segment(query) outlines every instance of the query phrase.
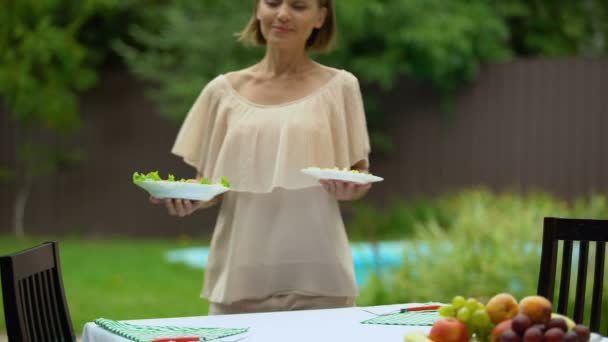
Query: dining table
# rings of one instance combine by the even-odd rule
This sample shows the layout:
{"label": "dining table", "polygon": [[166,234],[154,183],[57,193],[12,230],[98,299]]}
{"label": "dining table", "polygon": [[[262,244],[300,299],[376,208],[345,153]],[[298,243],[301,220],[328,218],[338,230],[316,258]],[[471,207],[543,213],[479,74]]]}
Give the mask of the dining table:
{"label": "dining table", "polygon": [[[361,322],[383,315],[398,313],[402,309],[425,305],[429,303],[398,304],[330,309],[307,310],[238,314],[185,317],[142,319],[120,321],[132,324],[150,326],[208,327],[213,328],[249,328],[246,332],[240,334],[213,340],[219,342],[271,342],[278,341],[287,342],[336,341],[355,342],[404,341],[405,336],[408,332],[417,331],[428,333],[431,325],[407,325],[365,324]],[[100,327],[95,322],[89,322],[85,324],[82,336],[82,342],[124,342],[131,341]]]}
{"label": "dining table", "polygon": [[[407,325],[390,323],[385,317],[394,317],[399,313],[406,311],[417,311],[421,308],[438,305],[442,303],[405,303],[401,304],[382,305],[362,307],[358,306],[343,308],[290,311],[184,317],[174,317],[128,320],[124,320],[119,322],[148,328],[155,327],[217,328],[234,329],[246,329],[246,332],[211,340],[218,342],[321,342],[328,341],[361,342],[403,342],[408,333],[416,331],[427,333],[431,330],[431,324],[427,322],[421,325],[412,323]],[[81,342],[125,342],[132,341],[101,327],[94,322],[87,322],[84,327]],[[593,334],[597,338],[594,342],[608,342],[608,338]],[[384,321],[384,324],[370,324],[370,320],[379,321]]]}

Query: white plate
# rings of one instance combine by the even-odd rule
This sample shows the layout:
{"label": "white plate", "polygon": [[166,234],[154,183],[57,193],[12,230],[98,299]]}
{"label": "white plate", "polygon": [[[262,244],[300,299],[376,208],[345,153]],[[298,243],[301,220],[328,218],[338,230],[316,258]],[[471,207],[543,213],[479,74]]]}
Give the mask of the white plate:
{"label": "white plate", "polygon": [[176,198],[207,201],[222,193],[229,191],[230,189],[219,184],[206,184],[183,182],[157,181],[145,180],[147,181],[135,182],[136,185],[144,189],[152,196],[158,198]]}
{"label": "white plate", "polygon": [[339,180],[353,182],[363,184],[382,181],[383,178],[370,174],[364,173],[357,173],[348,171],[333,169],[323,169],[315,167],[310,167],[300,170],[305,174],[309,175],[318,179],[326,179]]}

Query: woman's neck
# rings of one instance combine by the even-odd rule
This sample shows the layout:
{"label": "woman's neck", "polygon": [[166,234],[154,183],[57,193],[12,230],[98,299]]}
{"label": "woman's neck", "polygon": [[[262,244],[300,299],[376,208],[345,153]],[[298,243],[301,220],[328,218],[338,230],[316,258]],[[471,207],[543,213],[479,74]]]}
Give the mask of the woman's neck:
{"label": "woman's neck", "polygon": [[286,49],[268,48],[265,56],[258,65],[258,71],[265,73],[270,77],[275,77],[296,75],[309,70],[314,66],[314,62],[308,57],[304,51],[290,51]]}

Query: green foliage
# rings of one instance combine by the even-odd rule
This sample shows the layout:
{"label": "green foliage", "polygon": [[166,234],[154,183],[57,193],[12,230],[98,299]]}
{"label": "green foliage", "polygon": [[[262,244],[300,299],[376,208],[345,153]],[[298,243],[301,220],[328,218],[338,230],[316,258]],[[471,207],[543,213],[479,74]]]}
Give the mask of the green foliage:
{"label": "green foliage", "polygon": [[[600,0],[591,0],[575,2],[532,1],[522,0],[515,1],[459,0],[452,1],[430,0],[388,0],[382,1],[351,0],[336,2],[339,33],[337,50],[330,54],[315,56],[319,61],[328,65],[349,70],[356,74],[364,86],[377,85],[384,91],[391,90],[402,76],[429,81],[443,93],[443,109],[449,108],[456,89],[476,77],[481,64],[508,59],[514,54],[557,56],[584,53],[605,53],[608,33],[608,5]],[[150,94],[160,105],[163,115],[177,122],[181,121],[195,98],[205,84],[216,75],[251,65],[261,58],[264,49],[247,49],[237,42],[233,34],[241,30],[251,14],[251,2],[185,0],[156,6],[154,18],[131,26],[129,38],[116,43],[115,48],[135,74],[153,84]],[[386,151],[392,149],[392,143],[383,133],[387,115],[377,99],[364,91],[371,140],[376,151]]]}
{"label": "green foliage", "polygon": [[349,239],[357,241],[377,241],[410,238],[414,236],[417,225],[434,220],[439,220],[444,227],[450,224],[444,208],[440,208],[437,203],[428,199],[419,199],[407,202],[399,199],[393,201],[389,207],[380,209],[364,201],[354,203],[354,216],[352,221],[348,226]]}
{"label": "green foliage", "polygon": [[[357,305],[367,305],[387,303],[435,301],[449,302],[454,295],[475,297],[484,301],[499,292],[510,292],[519,298],[536,292],[540,262],[540,246],[543,216],[598,218],[608,218],[608,207],[605,196],[596,195],[577,200],[573,206],[546,194],[536,193],[523,196],[511,193],[498,194],[482,189],[476,189],[439,197],[434,207],[438,217],[426,218],[413,223],[416,232],[412,236],[404,234],[404,238],[409,238],[408,246],[414,246],[405,253],[403,266],[395,273],[393,279],[376,279],[363,290]],[[398,231],[401,227],[393,227],[392,231]]]}
{"label": "green foliage", "polygon": [[96,11],[114,5],[120,0],[91,0],[72,2],[55,0],[0,1],[0,95],[9,115],[15,124],[16,164],[10,169],[4,166],[1,179],[15,181],[17,185],[14,228],[17,235],[23,235],[23,213],[28,195],[35,177],[52,173],[63,166],[83,159],[84,151],[67,146],[66,139],[79,128],[78,94],[93,85],[96,79],[96,71],[89,58],[89,51],[77,38],[83,25]]}
{"label": "green foliage", "polygon": [[367,82],[380,84],[384,89],[391,89],[400,76],[405,75],[418,79],[430,80],[442,91],[449,92],[454,90],[465,82],[476,78],[479,63],[501,60],[509,56],[509,51],[505,45],[509,32],[499,16],[492,6],[482,1],[465,1],[415,0],[411,1],[393,0],[379,2],[360,0],[353,0],[348,2],[336,1],[340,35],[340,45],[337,53],[329,58],[328,62],[351,69]]}
{"label": "green foliage", "polygon": [[80,15],[67,23],[59,23],[63,7],[59,1],[45,1],[41,2],[27,1],[6,1],[0,5],[0,20],[3,24],[0,36],[0,93],[8,104],[12,117],[25,127],[41,125],[64,133],[76,128],[79,122],[76,109],[77,99],[73,91],[85,89],[94,82],[94,71],[83,65],[86,57],[86,50],[73,39],[81,19]]}
{"label": "green foliage", "polygon": [[[185,0],[171,3],[161,10],[153,23],[145,22],[140,25],[133,25],[130,29],[130,38],[136,43],[129,45],[122,41],[115,43],[115,49],[126,61],[132,72],[143,79],[152,81],[154,85],[150,92],[150,96],[157,100],[164,116],[179,123],[183,118],[194,100],[205,84],[218,74],[241,68],[252,63],[260,56],[261,50],[248,49],[235,41],[234,33],[241,31],[250,16],[250,7],[234,1],[199,1]],[[154,25],[159,29],[150,29]]]}
{"label": "green foliage", "polygon": [[500,1],[496,2],[497,9],[509,25],[511,33],[511,46],[517,55],[569,56],[570,55],[605,55],[608,51],[608,2],[603,0],[565,1],[541,0],[519,0],[515,1]]}
{"label": "green foliage", "polygon": [[[317,56],[320,61],[331,66],[348,69],[359,76],[363,84],[380,84],[385,90],[392,87],[401,75],[430,80],[442,90],[448,91],[475,77],[479,63],[502,59],[510,54],[504,43],[508,37],[508,30],[492,7],[483,2],[426,0],[373,2],[362,0],[336,1],[339,27],[339,42],[337,51],[325,56]],[[153,96],[162,107],[164,115],[177,121],[181,121],[195,97],[204,85],[217,74],[245,67],[256,62],[262,55],[264,49],[246,49],[232,35],[244,28],[253,8],[240,2],[184,0],[170,3],[159,15],[161,22],[155,30],[148,29],[145,24],[131,27],[131,37],[137,44],[116,43],[116,48],[135,74],[154,83]],[[373,117],[382,115],[382,109],[368,107],[368,122],[383,122]],[[389,148],[390,144],[381,135],[373,134],[374,144]],[[366,98],[366,104],[371,104],[373,99]]]}

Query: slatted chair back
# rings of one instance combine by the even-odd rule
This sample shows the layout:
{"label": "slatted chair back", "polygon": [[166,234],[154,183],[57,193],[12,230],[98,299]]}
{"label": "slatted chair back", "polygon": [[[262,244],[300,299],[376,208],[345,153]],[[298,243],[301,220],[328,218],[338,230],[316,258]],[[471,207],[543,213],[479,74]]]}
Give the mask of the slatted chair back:
{"label": "slatted chair back", "polygon": [[9,341],[30,342],[46,342],[50,341],[71,342],[76,341],[65,296],[60,265],[58,246],[57,242],[47,242],[32,248],[9,255],[0,257],[0,268],[5,318]]}
{"label": "slatted chair back", "polygon": [[[561,242],[561,267],[559,283],[559,297],[555,311],[572,317],[575,322],[588,325],[591,331],[599,332],[602,314],[602,306],[605,296],[603,295],[605,275],[604,271],[606,258],[605,250],[608,239],[608,220],[574,219],[565,218],[545,217],[543,227],[543,235],[540,272],[538,286],[538,294],[547,298],[555,304],[554,297],[554,292],[557,273],[559,242]],[[576,282],[573,290],[574,298],[573,312],[569,315],[568,311],[571,293],[570,289],[573,257],[573,251],[578,247],[576,271]],[[593,279],[590,315],[590,320],[588,324],[584,323],[585,301],[587,290],[587,279],[591,275]],[[591,244],[594,244],[593,268],[589,270],[589,253]],[[608,329],[602,335],[608,335]],[[608,307],[603,310],[608,311]]]}

